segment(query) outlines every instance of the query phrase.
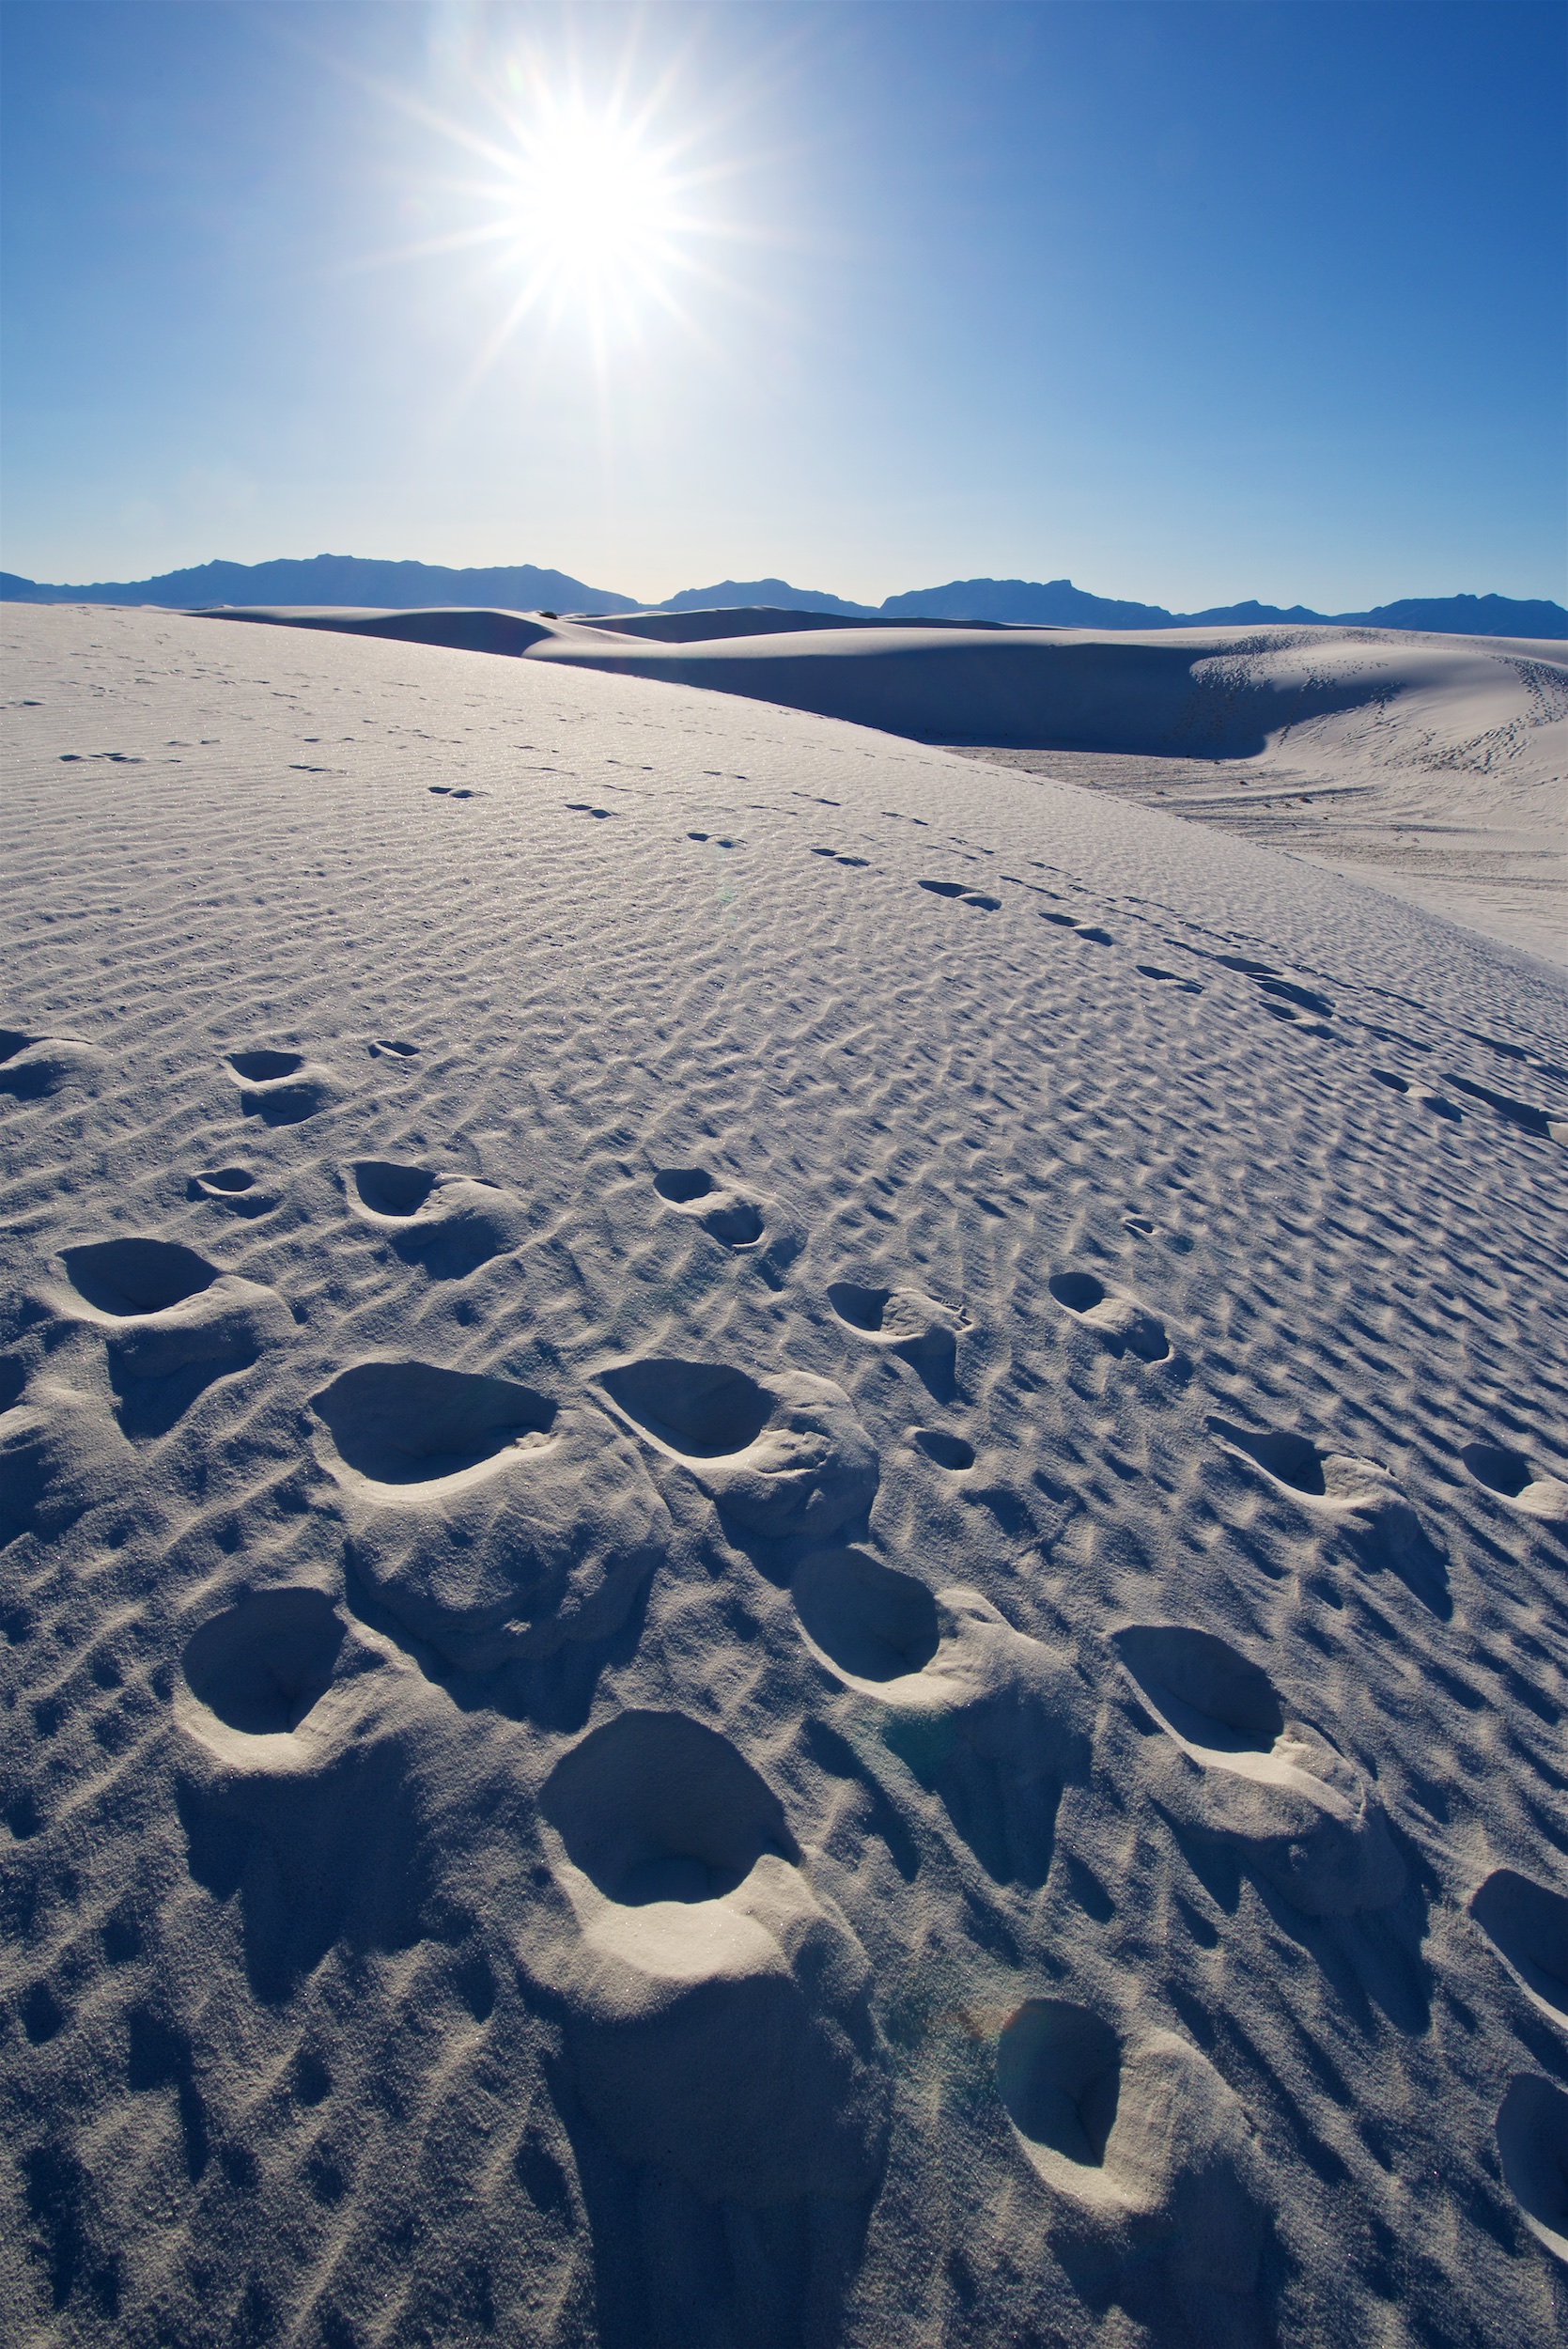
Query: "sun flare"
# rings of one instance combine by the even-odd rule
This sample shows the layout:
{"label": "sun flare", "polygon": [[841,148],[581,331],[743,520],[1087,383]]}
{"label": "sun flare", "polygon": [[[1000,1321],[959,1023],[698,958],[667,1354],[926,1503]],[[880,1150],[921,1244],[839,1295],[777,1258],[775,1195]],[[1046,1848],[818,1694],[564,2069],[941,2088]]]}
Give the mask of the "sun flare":
{"label": "sun flare", "polygon": [[567,284],[604,285],[606,281],[646,279],[668,265],[670,241],[679,223],[675,192],[666,162],[614,118],[592,119],[575,110],[551,122],[528,148],[519,173],[517,225],[519,241]]}

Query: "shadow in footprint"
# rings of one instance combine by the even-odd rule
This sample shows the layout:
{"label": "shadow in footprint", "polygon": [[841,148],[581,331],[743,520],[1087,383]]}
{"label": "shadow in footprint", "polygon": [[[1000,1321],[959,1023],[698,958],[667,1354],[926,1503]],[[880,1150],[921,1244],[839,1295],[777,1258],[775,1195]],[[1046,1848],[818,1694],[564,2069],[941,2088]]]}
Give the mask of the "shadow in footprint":
{"label": "shadow in footprint", "polygon": [[568,1857],[609,1900],[622,1906],[716,1901],[740,1885],[766,1852],[795,1865],[800,1858],[778,1797],[725,1737],[681,1714],[632,1711],[620,1714],[570,1750],[552,1772],[540,1797],[540,1812],[559,1834]]}
{"label": "shadow in footprint", "polygon": [[1505,1869],[1493,1872],[1471,1898],[1468,1909],[1514,1976],[1536,2005],[1557,2024],[1568,2023],[1568,1899],[1514,1871]]}
{"label": "shadow in footprint", "polygon": [[1561,2261],[1568,2262],[1568,2096],[1560,2087],[1538,2075],[1520,2075],[1512,2082],[1497,2118],[1497,2139],[1504,2179],[1531,2233]]}
{"label": "shadow in footprint", "polygon": [[1568,1116],[1557,1120],[1537,1106],[1495,1092],[1472,1081],[1451,1072],[1446,1072],[1445,1081],[1466,1097],[1484,1102],[1502,1121],[1538,1138],[1559,1140],[1568,1139]]}
{"label": "shadow in footprint", "polygon": [[758,1379],[729,1364],[651,1357],[612,1367],[598,1381],[613,1408],[660,1452],[682,1464],[713,1499],[728,1527],[773,1545],[822,1539],[867,1513],[877,1488],[879,1470],[877,1452],[843,1391],[828,1379],[786,1369]]}
{"label": "shadow in footprint", "polygon": [[1561,1530],[1568,1531],[1568,1484],[1535,1470],[1524,1455],[1484,1439],[1476,1439],[1463,1447],[1459,1457],[1476,1481],[1517,1510]]}
{"label": "shadow in footprint", "polygon": [[1047,1881],[1063,1784],[1081,1768],[1088,1751],[1083,1691],[1066,1661],[1044,1644],[1018,1632],[978,1593],[957,1587],[934,1593],[923,1582],[857,1548],[814,1552],[797,1567],[790,1588],[802,1635],[821,1662],[852,1689],[883,1704],[882,1740],[925,1789],[939,1797],[955,1829],[993,1881],[1036,1887]]}
{"label": "shadow in footprint", "polygon": [[347,1466],[372,1483],[388,1486],[419,1486],[462,1475],[507,1451],[539,1446],[548,1441],[558,1409],[549,1399],[511,1380],[449,1371],[416,1361],[367,1362],[344,1372],[312,1400],[312,1408],[330,1432],[338,1455]]}
{"label": "shadow in footprint", "polygon": [[1259,2291],[1266,2234],[1265,2175],[1252,2123],[1232,2089],[1194,2046],[1168,2030],[1126,2035],[1091,2009],[1056,1998],[1027,1999],[1003,2027],[996,2050],[996,2088],[1025,2155],[1053,2193],[1049,2222],[1052,2246],[1082,2290],[1097,2302],[1112,2297],[1163,2339],[1170,2335],[1172,2306],[1181,2306],[1193,2340],[1237,2342],[1257,2338],[1258,2310],[1244,2324],[1243,2306]]}
{"label": "shadow in footprint", "polygon": [[961,1473],[973,1467],[976,1456],[972,1446],[965,1439],[945,1430],[919,1427],[910,1430],[910,1441],[924,1455],[950,1472]]}
{"label": "shadow in footprint", "polygon": [[276,1204],[276,1195],[258,1185],[256,1176],[250,1170],[235,1166],[202,1172],[193,1175],[187,1188],[187,1196],[217,1205],[243,1217],[254,1218],[269,1212]]}
{"label": "shadow in footprint", "polygon": [[459,1672],[484,1673],[552,1657],[567,1644],[605,1641],[619,1630],[644,1583],[669,1549],[670,1520],[634,1448],[599,1410],[578,1401],[560,1405],[514,1380],[407,1360],[365,1361],[345,1371],[311,1398],[317,1459],[342,1488],[349,1522],[346,1561],[377,1602]]}
{"label": "shadow in footprint", "polygon": [[494,1257],[517,1247],[524,1235],[524,1218],[514,1196],[483,1179],[436,1172],[421,1165],[365,1159],[349,1165],[343,1179],[350,1208],[380,1230],[404,1262],[418,1262],[434,1280],[463,1279]]}
{"label": "shadow in footprint", "polygon": [[551,1863],[569,1912],[543,1918],[524,1961],[563,2010],[566,2054],[582,2104],[621,2160],[671,2172],[708,2200],[735,2197],[759,2210],[821,2195],[856,2200],[879,2179],[886,2136],[885,2055],[869,2011],[870,1967],[846,1925],[812,1890],[778,1797],[728,1738],[678,1712],[628,1710],[593,1731],[558,1762],[540,1793],[539,1811],[566,1857]]}

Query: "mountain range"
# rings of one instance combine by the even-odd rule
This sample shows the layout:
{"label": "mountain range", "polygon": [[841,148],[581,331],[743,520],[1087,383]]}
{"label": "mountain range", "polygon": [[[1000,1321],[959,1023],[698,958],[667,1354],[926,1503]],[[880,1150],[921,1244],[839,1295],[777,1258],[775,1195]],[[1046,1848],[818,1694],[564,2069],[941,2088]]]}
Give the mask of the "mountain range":
{"label": "mountain range", "polygon": [[1142,630],[1209,625],[1342,624],[1489,636],[1568,640],[1568,611],[1554,601],[1514,599],[1492,594],[1403,599],[1366,611],[1327,614],[1299,605],[1283,609],[1250,599],[1191,613],[1094,595],[1063,579],[1045,583],[975,578],[893,596],[873,607],[770,578],[687,589],[653,606],[534,565],[468,569],[326,554],[248,565],[218,561],[138,581],[55,586],[0,570],[0,599],[37,603],[92,602],[195,608],[215,605],[307,604],[411,609],[443,604],[481,605],[606,616],[647,611],[669,612],[764,606],[846,618],[970,620],[1101,630]]}

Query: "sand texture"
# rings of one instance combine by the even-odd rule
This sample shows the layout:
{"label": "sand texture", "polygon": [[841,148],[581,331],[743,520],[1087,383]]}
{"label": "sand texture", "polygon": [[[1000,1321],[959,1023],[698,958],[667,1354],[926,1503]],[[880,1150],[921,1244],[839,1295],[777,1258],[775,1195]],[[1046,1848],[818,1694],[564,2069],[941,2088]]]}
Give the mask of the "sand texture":
{"label": "sand texture", "polygon": [[1100,631],[971,625],[811,625],[813,614],[738,610],[590,623],[479,610],[349,612],[290,612],[294,624],[350,629],[696,684],[862,723],[1141,801],[1359,877],[1497,939],[1568,966],[1568,659],[1560,643],[1448,636],[1340,625]]}
{"label": "sand texture", "polygon": [[543,2344],[670,2349],[1049,2343],[1082,2349],[1547,2343],[1568,2324],[1568,981],[1560,970],[1310,863],[1110,796],[667,675],[140,611],[8,607],[0,1517],[7,1730],[1,1783],[0,2290],[8,2340],[43,2344]]}

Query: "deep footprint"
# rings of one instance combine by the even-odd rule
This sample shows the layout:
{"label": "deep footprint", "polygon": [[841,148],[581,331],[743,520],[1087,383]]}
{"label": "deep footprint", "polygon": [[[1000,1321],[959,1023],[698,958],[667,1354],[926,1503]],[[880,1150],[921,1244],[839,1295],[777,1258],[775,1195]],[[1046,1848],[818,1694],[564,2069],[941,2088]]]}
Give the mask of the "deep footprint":
{"label": "deep footprint", "polygon": [[1081,1325],[1093,1331],[1115,1357],[1128,1352],[1148,1365],[1169,1359],[1172,1349],[1163,1324],[1133,1297],[1110,1290],[1095,1276],[1084,1271],[1069,1271],[1052,1276],[1047,1284],[1054,1299]]}
{"label": "deep footprint", "polygon": [[225,1057],[225,1072],[241,1091],[242,1112],[258,1115],[267,1125],[285,1125],[303,1122],[328,1105],[336,1088],[330,1071],[320,1065],[309,1063],[302,1053],[267,1047],[233,1052]]}
{"label": "deep footprint", "polygon": [[725,1246],[737,1250],[755,1247],[764,1237],[768,1221],[760,1200],[721,1183],[704,1168],[669,1168],[654,1174],[654,1189],[666,1205],[694,1220],[714,1238]]}
{"label": "deep footprint", "polygon": [[1111,1633],[1111,1643],[1131,1688],[1170,1741],[1161,1766],[1151,1761],[1157,1802],[1180,1826],[1234,1844],[1277,1891],[1308,1915],[1345,1915],[1398,1899],[1407,1879],[1371,1782],[1314,1725],[1288,1717],[1280,1695],[1263,1669],[1216,1635],[1188,1626],[1135,1625]]}

